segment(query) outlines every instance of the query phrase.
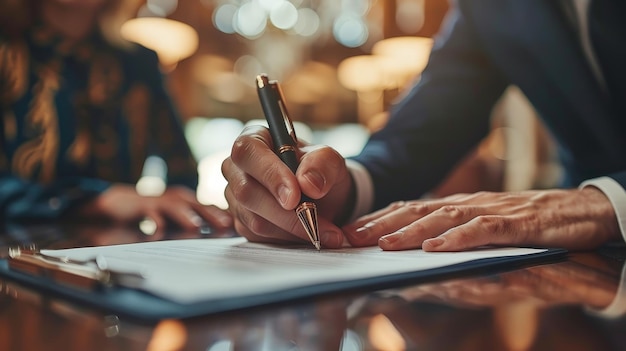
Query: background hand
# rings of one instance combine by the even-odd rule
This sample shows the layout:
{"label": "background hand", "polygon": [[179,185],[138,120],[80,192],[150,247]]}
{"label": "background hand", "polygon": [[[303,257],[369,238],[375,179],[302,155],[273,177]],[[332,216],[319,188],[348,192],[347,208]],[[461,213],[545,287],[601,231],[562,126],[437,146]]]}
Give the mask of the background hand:
{"label": "background hand", "polygon": [[145,218],[149,218],[156,224],[157,232],[165,229],[168,223],[177,225],[184,229],[192,230],[200,228],[204,220],[217,229],[225,229],[232,226],[232,218],[229,213],[213,205],[204,205],[198,202],[194,193],[191,189],[180,186],[169,187],[161,196],[150,197],[140,196],[132,185],[117,184],[112,186],[98,197],[87,203],[78,210],[79,215],[93,218],[97,217],[118,223],[136,223]]}
{"label": "background hand", "polygon": [[619,230],[614,211],[608,199],[597,189],[590,187],[584,189],[528,191],[513,193],[483,192],[472,194],[460,194],[438,199],[394,203],[386,208],[365,216],[344,228],[346,236],[353,246],[378,245],[385,250],[396,250],[422,248],[427,251],[456,251],[474,248],[485,245],[504,245],[562,247],[570,249],[586,249],[598,246],[610,240],[619,238]]}

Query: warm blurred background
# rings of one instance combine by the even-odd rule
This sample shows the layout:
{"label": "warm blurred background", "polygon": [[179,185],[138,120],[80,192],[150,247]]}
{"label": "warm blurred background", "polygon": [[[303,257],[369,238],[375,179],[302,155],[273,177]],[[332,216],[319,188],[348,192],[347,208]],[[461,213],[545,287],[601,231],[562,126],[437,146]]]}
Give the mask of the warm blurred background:
{"label": "warm blurred background", "polygon": [[[255,76],[263,71],[281,82],[289,111],[301,139],[333,146],[346,157],[357,153],[370,133],[385,124],[387,108],[410,83],[417,79],[426,64],[432,41],[450,5],[446,0],[148,0],[138,5],[136,17],[122,27],[122,35],[157,51],[171,92],[185,121],[188,140],[200,163],[201,181],[198,195],[201,201],[223,205],[223,180],[219,168],[233,141],[246,123],[262,123],[263,117],[254,86]],[[533,111],[518,90],[511,88],[494,111],[494,131],[485,141],[433,195],[443,195],[459,191],[517,189],[548,185],[559,173],[551,161],[552,147],[544,141],[542,128],[535,120]]]}
{"label": "warm blurred background", "polygon": [[[396,37],[430,37],[436,32],[448,6],[447,0],[147,0],[137,11],[138,18],[125,25],[123,31],[125,35],[157,50],[168,73],[172,89],[184,116],[235,117],[243,121],[258,118],[261,113],[253,83],[256,74],[264,72],[281,81],[293,118],[304,122],[318,124],[353,123],[359,121],[357,88],[367,102],[362,105],[372,105],[376,99],[373,93],[392,93],[422,70],[429,47],[429,41],[409,40],[381,45],[381,39]],[[375,108],[364,106],[361,122],[367,122]],[[359,61],[345,60],[358,55]],[[374,56],[377,43],[380,47]]]}

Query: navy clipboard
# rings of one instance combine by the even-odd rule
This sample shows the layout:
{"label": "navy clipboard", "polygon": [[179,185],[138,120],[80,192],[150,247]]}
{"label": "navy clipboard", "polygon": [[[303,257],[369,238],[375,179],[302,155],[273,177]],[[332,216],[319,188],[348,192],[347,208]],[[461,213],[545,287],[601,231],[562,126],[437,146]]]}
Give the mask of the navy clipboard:
{"label": "navy clipboard", "polygon": [[100,309],[108,313],[113,313],[123,317],[149,322],[172,318],[181,319],[260,306],[309,298],[328,294],[371,291],[462,276],[470,274],[491,274],[525,266],[558,261],[566,257],[567,251],[563,249],[550,249],[542,252],[518,256],[484,258],[438,268],[359,279],[291,288],[271,293],[254,294],[241,297],[222,298],[186,304],[179,303],[162,298],[143,291],[117,286],[92,290],[88,291],[59,283],[50,278],[37,276],[10,269],[7,259],[0,260],[0,276],[4,277],[52,296]]}

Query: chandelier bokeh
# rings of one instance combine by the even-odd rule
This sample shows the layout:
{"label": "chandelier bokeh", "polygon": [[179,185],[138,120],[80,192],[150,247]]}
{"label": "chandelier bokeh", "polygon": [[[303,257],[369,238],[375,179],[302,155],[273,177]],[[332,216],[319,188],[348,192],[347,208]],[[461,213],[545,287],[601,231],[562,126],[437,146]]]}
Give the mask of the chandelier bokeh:
{"label": "chandelier bokeh", "polygon": [[245,38],[253,40],[258,38],[268,31],[275,30],[282,31],[286,34],[312,40],[326,34],[331,33],[336,41],[347,47],[357,47],[364,44],[368,40],[370,24],[366,20],[372,5],[372,1],[366,0],[311,1],[307,0],[224,0],[215,6],[212,19],[215,27],[222,32],[229,34],[238,34]]}

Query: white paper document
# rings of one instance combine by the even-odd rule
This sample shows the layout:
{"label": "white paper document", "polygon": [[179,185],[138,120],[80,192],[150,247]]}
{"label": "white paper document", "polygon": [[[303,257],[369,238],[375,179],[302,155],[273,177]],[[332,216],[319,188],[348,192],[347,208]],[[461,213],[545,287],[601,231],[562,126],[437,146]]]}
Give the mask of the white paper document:
{"label": "white paper document", "polygon": [[413,272],[442,267],[484,258],[515,256],[544,252],[544,249],[519,248],[496,248],[454,253],[428,253],[421,250],[399,251],[383,251],[377,247],[316,250],[308,246],[288,247],[251,243],[241,238],[175,240],[59,250],[42,250],[43,254],[77,260],[90,260],[101,254],[112,267],[122,267],[126,270],[140,271],[145,278],[140,288],[155,295],[180,303],[190,303],[279,292],[288,289],[376,277],[394,274]]}

